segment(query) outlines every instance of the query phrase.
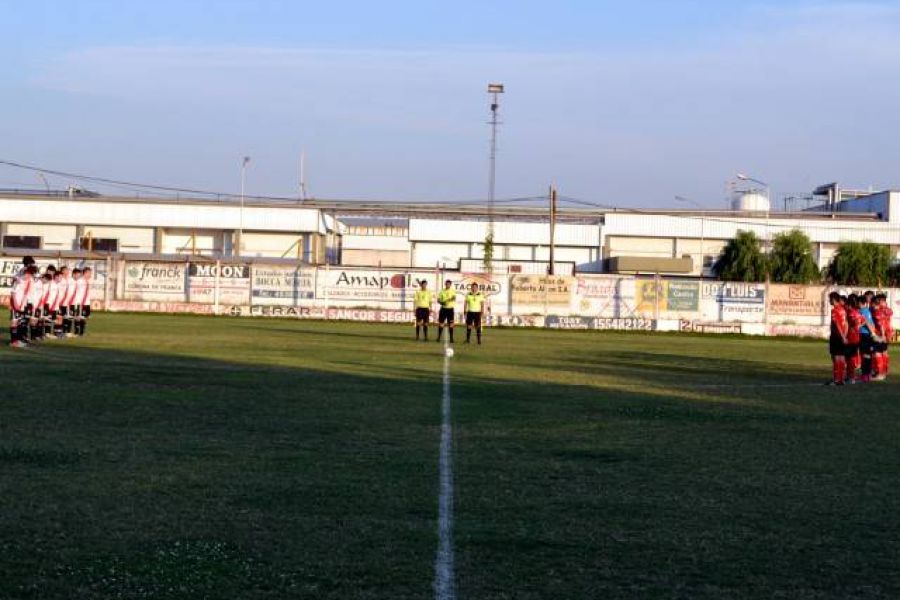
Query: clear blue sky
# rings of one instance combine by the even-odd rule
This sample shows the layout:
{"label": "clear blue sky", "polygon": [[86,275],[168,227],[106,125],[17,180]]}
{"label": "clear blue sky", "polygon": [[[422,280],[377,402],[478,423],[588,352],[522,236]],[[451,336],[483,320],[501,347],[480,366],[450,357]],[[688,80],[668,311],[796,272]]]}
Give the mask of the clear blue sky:
{"label": "clear blue sky", "polygon": [[[498,196],[536,196],[554,181],[565,195],[621,206],[671,205],[677,193],[709,206],[722,206],[725,181],[739,169],[769,181],[777,193],[802,193],[833,179],[853,186],[900,187],[900,110],[900,2],[610,1],[481,2],[119,1],[50,2],[3,0],[0,5],[4,29],[0,86],[0,158],[113,178],[226,191],[238,190],[240,156],[250,154],[249,193],[285,195],[296,194],[299,152],[306,150],[309,189],[317,197],[422,200],[475,199],[486,197],[488,136],[486,82],[505,82],[498,167]],[[36,183],[32,175],[0,166],[0,186]]]}

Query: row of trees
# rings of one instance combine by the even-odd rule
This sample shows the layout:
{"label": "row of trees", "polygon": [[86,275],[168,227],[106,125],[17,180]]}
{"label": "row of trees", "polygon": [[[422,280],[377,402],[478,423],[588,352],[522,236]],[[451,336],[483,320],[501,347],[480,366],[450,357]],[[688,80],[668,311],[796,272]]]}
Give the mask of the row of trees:
{"label": "row of trees", "polygon": [[713,268],[719,278],[726,281],[761,282],[768,278],[775,283],[806,284],[825,281],[839,285],[876,287],[900,285],[900,265],[893,265],[890,250],[887,246],[866,242],[841,242],[829,266],[822,271],[818,269],[810,239],[800,229],[778,234],[773,238],[769,252],[764,254],[758,237],[752,231],[740,231],[735,238],[729,241]]}

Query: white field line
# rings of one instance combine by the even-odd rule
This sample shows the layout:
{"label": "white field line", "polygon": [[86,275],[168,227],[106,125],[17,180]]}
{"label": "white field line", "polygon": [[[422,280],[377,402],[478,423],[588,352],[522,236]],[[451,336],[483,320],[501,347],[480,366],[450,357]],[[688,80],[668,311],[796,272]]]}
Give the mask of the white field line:
{"label": "white field line", "polygon": [[452,600],[456,598],[454,579],[453,519],[454,487],[452,465],[452,440],[450,378],[450,358],[445,354],[449,344],[446,338],[444,344],[442,399],[442,417],[439,462],[438,538],[438,546],[435,561],[435,574],[433,586],[436,600]]}

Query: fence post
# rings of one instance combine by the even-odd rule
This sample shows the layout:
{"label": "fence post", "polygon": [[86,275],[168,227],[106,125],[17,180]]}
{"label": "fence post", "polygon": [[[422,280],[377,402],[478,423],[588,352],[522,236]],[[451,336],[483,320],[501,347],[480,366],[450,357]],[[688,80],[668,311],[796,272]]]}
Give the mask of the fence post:
{"label": "fence post", "polygon": [[221,263],[220,259],[217,258],[215,268],[214,291],[213,305],[214,303],[214,315],[220,315],[220,273]]}

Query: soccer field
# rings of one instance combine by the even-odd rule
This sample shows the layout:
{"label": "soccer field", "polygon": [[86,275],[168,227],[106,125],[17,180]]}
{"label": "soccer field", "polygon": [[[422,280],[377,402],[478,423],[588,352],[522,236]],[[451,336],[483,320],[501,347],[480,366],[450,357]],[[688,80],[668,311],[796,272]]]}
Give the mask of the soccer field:
{"label": "soccer field", "polygon": [[[0,396],[0,599],[145,598],[434,598],[444,362],[438,343],[415,343],[411,326],[177,316],[96,314],[86,338],[0,352],[4,382]],[[893,381],[833,389],[820,385],[831,376],[826,343],[797,340],[530,330],[486,330],[484,346],[464,346],[460,329],[448,376],[452,414],[454,594],[460,599],[757,598],[900,598],[900,387]]]}

